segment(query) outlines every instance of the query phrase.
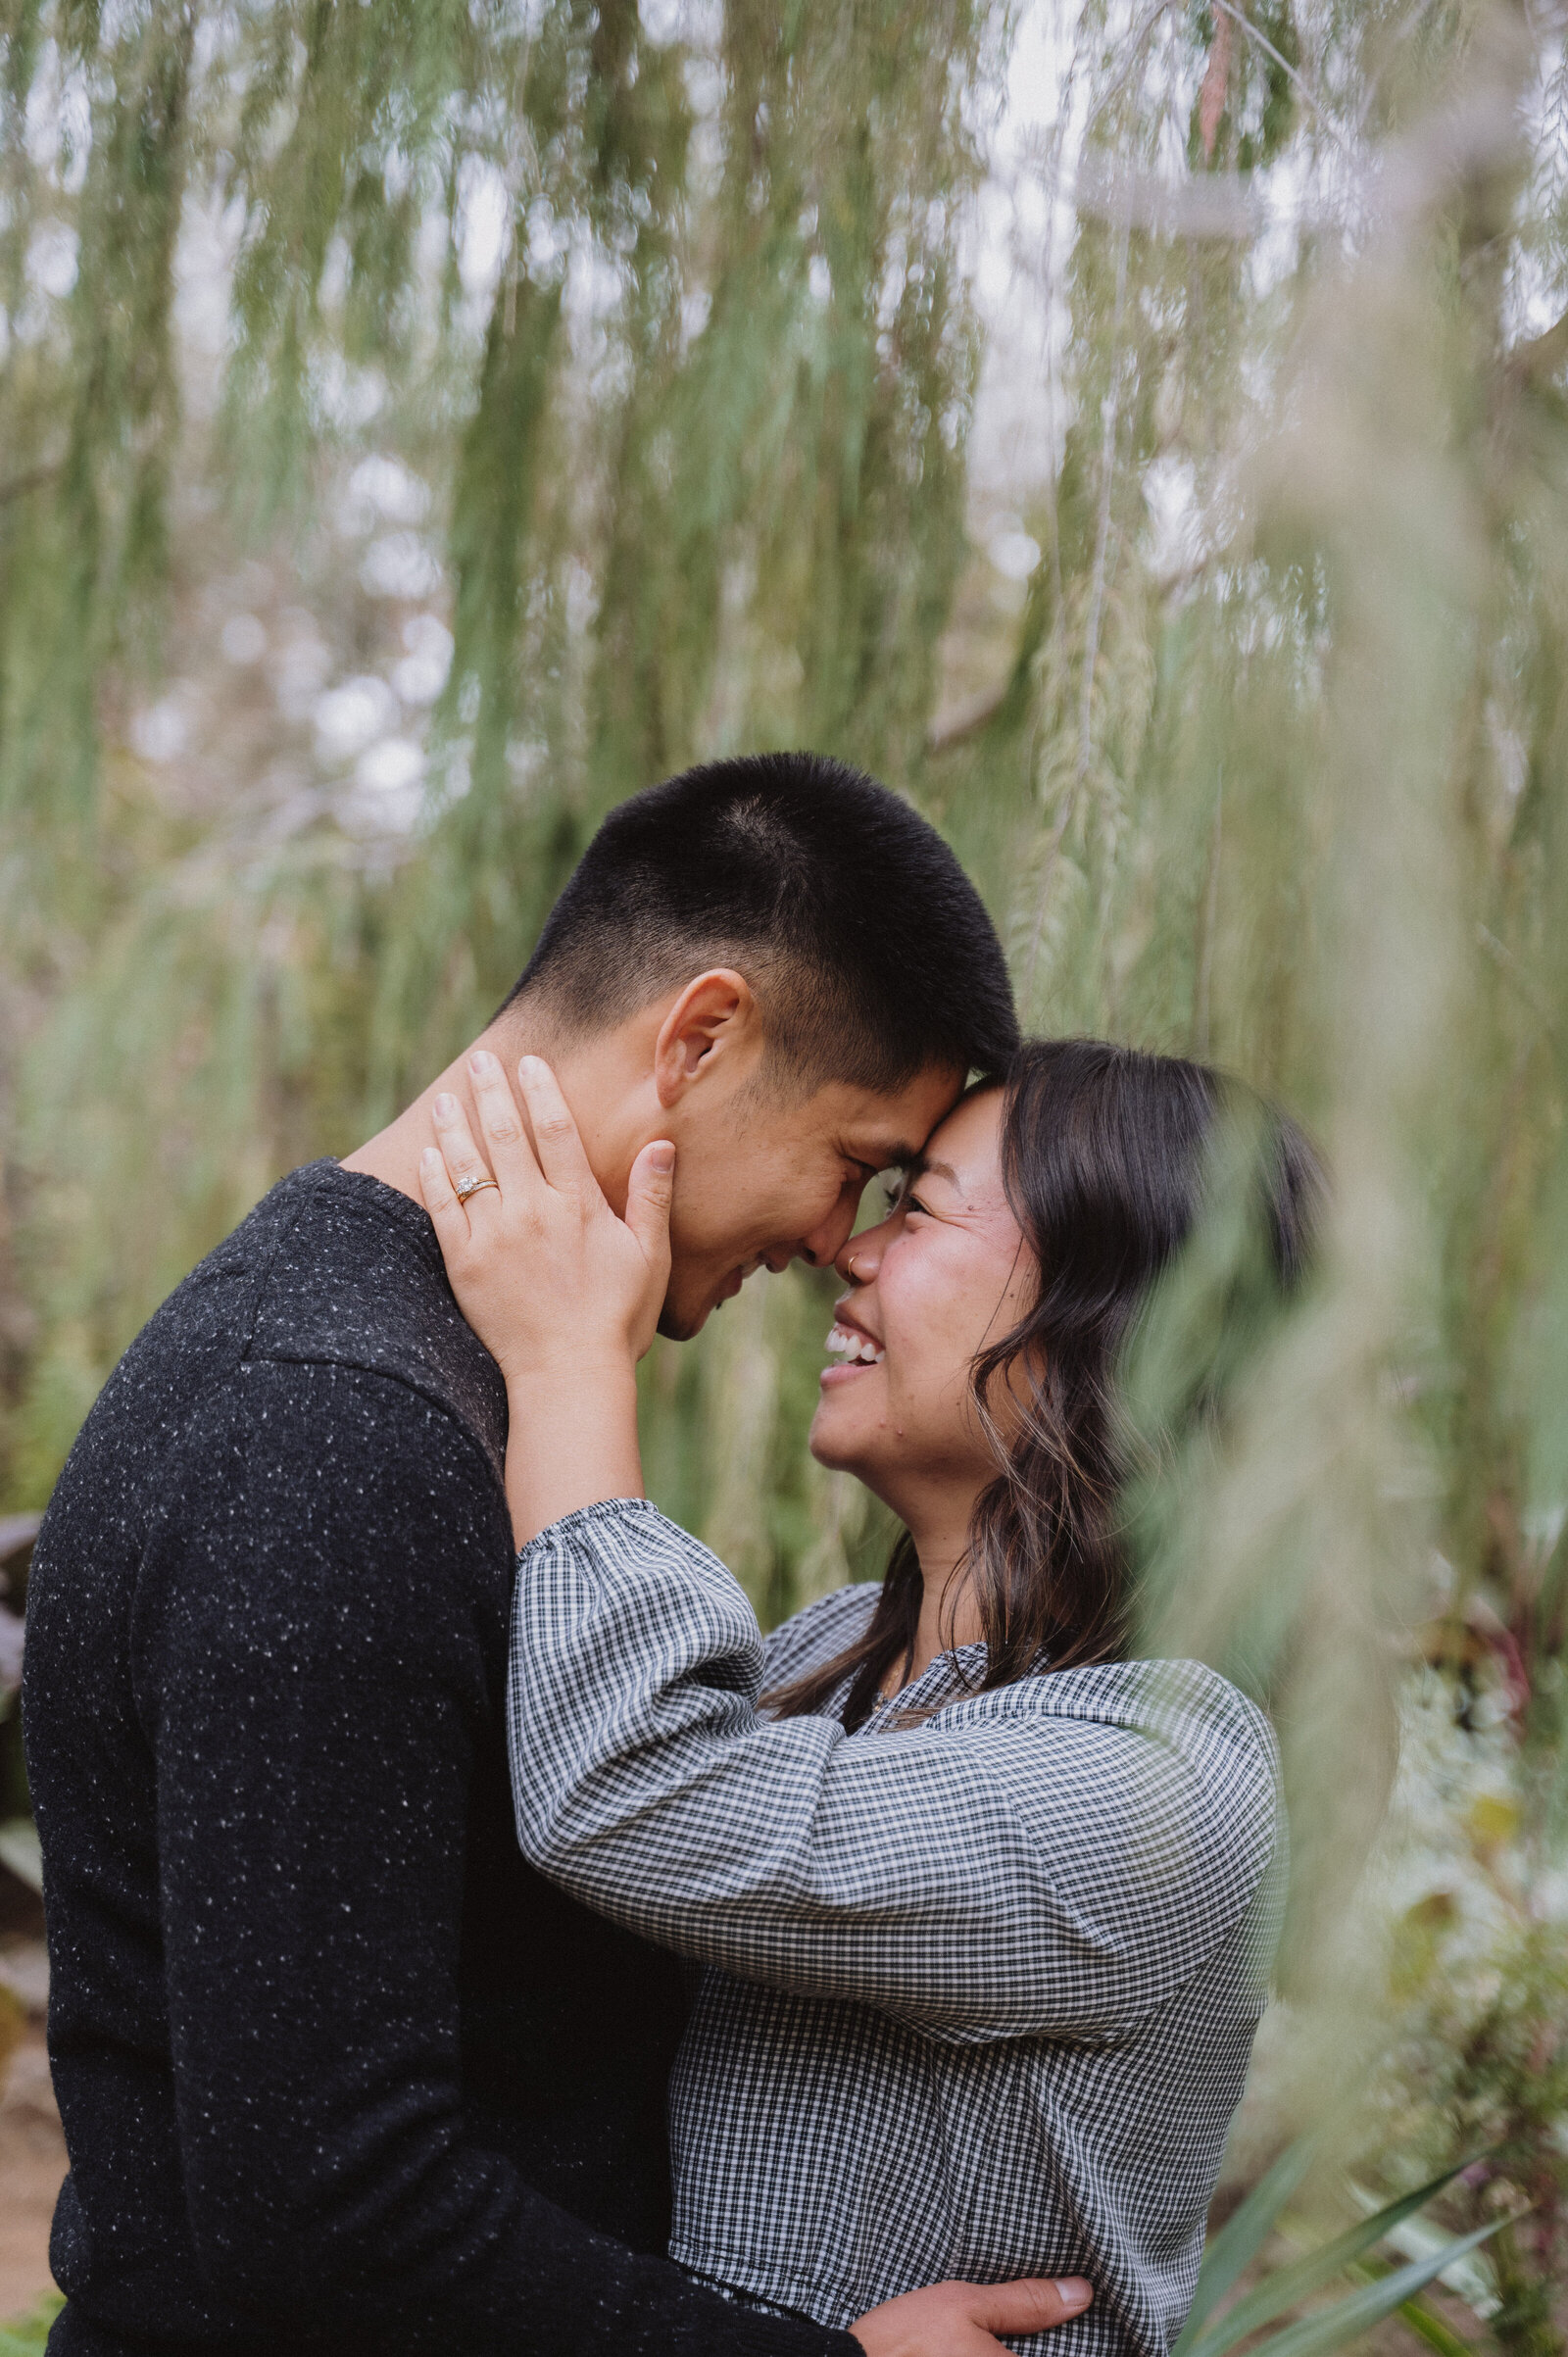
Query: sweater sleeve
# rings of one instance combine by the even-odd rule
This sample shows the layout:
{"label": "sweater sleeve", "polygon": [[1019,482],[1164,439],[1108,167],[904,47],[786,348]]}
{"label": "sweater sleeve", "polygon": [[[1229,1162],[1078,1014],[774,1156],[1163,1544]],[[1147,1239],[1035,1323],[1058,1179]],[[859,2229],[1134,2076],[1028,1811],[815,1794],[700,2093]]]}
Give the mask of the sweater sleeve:
{"label": "sweater sleeve", "polygon": [[258,1364],[245,1369],[190,1441],[178,1510],[143,1563],[132,1642],[136,1706],[153,1749],[161,1886],[159,1907],[186,2202],[200,2264],[213,2288],[276,2334],[339,2348],[517,2357],[859,2357],[850,2336],[740,2311],[696,2288],[663,2261],[633,2255],[534,2193],[503,2155],[470,2140],[462,2096],[458,1978],[466,1801],[478,1744],[497,1708],[495,1632],[510,1550],[499,1488],[459,1424],[405,1384],[350,1368]]}
{"label": "sweater sleeve", "polygon": [[1260,1713],[1200,1665],[1128,1665],[1037,1678],[952,1705],[914,1731],[853,1735],[827,1716],[773,1721],[757,1711],[763,1648],[750,1603],[721,1563],[644,1501],[612,1501],[564,1518],[523,1549],[515,1592],[508,1718],[518,1833],[525,1855],[585,1903],[680,1952],[764,1984],[867,2003],[956,2043],[1034,2034],[1114,2037],[1173,1994],[1228,1935],[1262,1880],[1277,1837],[1272,1747]]}

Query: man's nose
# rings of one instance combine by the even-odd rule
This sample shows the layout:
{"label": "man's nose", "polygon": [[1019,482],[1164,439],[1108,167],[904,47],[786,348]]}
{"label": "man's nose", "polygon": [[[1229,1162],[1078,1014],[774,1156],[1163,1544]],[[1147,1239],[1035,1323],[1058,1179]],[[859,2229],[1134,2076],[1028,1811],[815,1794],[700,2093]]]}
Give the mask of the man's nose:
{"label": "man's nose", "polygon": [[[836,1266],[853,1230],[858,1206],[860,1189],[847,1190],[829,1215],[795,1247],[796,1253],[813,1267]],[[785,1260],[795,1255],[786,1253]]]}

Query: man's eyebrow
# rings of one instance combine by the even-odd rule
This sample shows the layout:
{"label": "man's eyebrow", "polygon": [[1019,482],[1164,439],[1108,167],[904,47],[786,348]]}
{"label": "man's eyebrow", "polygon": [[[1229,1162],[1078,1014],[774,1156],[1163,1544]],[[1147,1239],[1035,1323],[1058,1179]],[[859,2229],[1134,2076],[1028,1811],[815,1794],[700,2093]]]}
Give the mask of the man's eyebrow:
{"label": "man's eyebrow", "polygon": [[956,1170],[949,1163],[917,1154],[902,1166],[910,1182],[929,1174],[943,1177],[961,1193]]}
{"label": "man's eyebrow", "polygon": [[919,1160],[919,1151],[912,1146],[900,1143],[877,1151],[878,1158],[871,1159],[864,1155],[848,1154],[847,1158],[858,1162],[874,1176],[886,1170],[910,1171]]}

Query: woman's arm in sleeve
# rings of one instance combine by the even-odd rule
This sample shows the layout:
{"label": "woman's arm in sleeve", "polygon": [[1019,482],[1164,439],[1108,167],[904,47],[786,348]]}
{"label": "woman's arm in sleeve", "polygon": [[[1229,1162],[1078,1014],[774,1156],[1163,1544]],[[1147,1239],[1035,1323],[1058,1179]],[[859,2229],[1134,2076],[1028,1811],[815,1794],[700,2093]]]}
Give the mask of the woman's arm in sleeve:
{"label": "woman's arm in sleeve", "polygon": [[966,2040],[1043,2032],[1111,2035],[1167,1997],[1220,1942],[1260,1881],[1274,1839],[1273,1770],[1257,1740],[1189,1742],[1179,1709],[1139,1710],[1129,1677],[1118,1713],[1039,1709],[1045,1680],[962,1703],[925,1730],[850,1738],[833,1719],[760,1717],[761,1638],[744,1592],[715,1558],[642,1499],[589,1506],[543,1531],[519,1556],[509,1698],[509,1732],[519,1841],[534,1865],[585,1903],[674,1950],[764,1983],[869,2003],[937,2034]]}

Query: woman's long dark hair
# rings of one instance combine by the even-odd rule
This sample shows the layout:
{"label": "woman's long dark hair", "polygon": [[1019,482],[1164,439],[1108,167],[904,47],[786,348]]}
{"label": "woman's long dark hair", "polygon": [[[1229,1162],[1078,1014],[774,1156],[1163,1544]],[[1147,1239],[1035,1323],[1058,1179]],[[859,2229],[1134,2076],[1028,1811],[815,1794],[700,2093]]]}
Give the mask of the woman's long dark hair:
{"label": "woman's long dark hair", "polygon": [[[1025,1042],[1004,1079],[1000,1158],[1007,1199],[1041,1277],[1028,1313],[972,1362],[971,1396],[1000,1469],[975,1505],[966,1557],[988,1655],[980,1692],[1015,1681],[1046,1655],[1053,1669],[1124,1658],[1132,1632],[1131,1580],[1117,1501],[1129,1470],[1113,1387],[1118,1356],[1152,1286],[1188,1238],[1201,1210],[1219,1119],[1229,1111],[1245,1124],[1273,1284],[1288,1294],[1304,1270],[1321,1177],[1310,1148],[1296,1126],[1237,1083],[1201,1065],[1090,1040]],[[766,1697],[777,1716],[813,1714],[851,1678],[843,1719],[853,1729],[868,1716],[886,1680],[912,1659],[923,1581],[908,1533],[897,1543],[865,1636],[820,1669]]]}

